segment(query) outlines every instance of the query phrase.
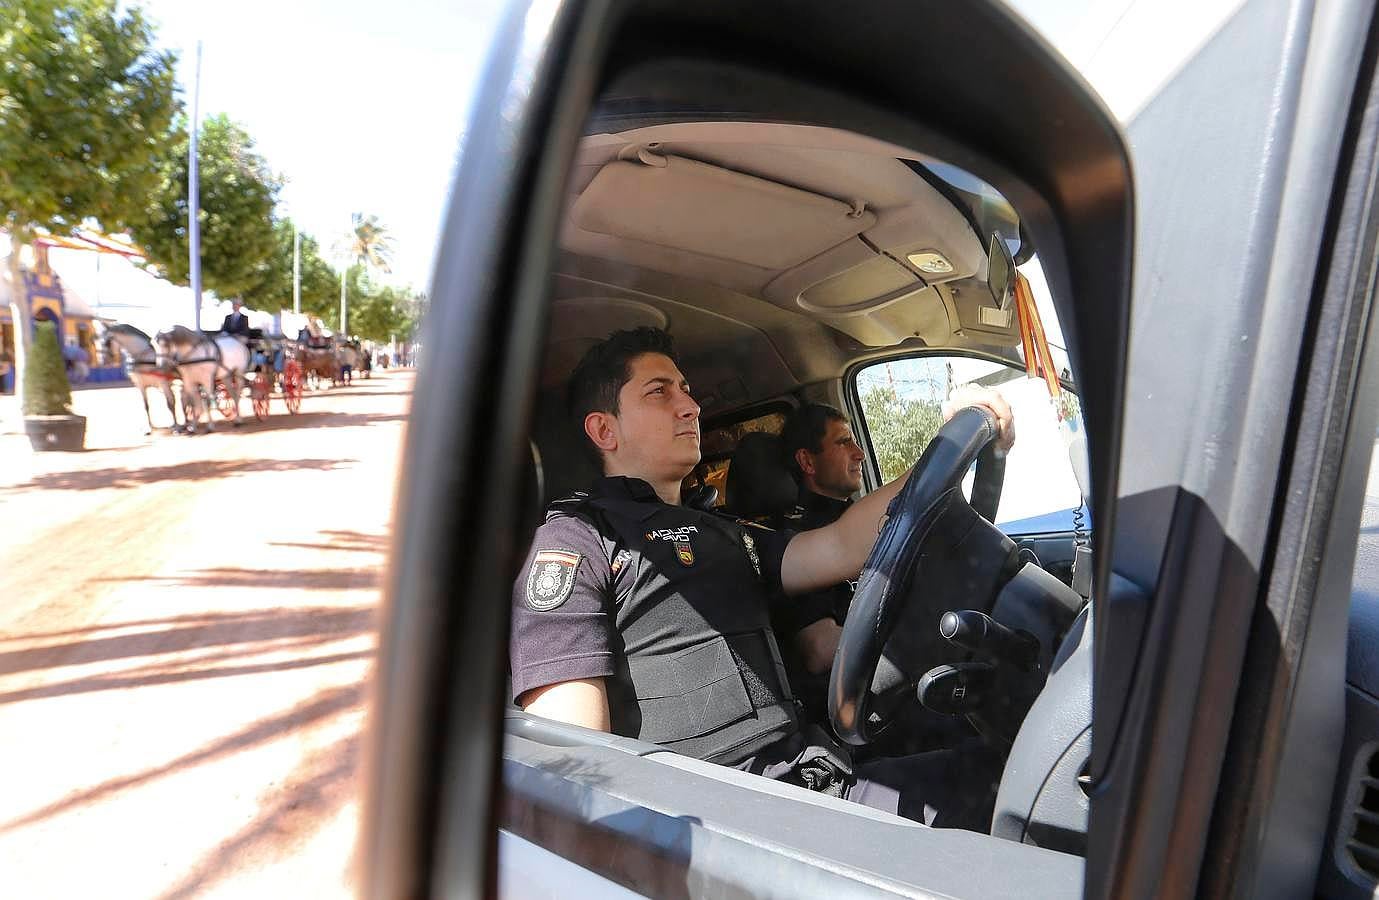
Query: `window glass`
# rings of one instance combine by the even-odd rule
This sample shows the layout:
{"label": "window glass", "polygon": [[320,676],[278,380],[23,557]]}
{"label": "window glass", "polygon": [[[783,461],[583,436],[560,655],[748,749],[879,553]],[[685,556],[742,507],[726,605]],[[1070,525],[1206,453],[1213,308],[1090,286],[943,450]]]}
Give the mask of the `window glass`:
{"label": "window glass", "polygon": [[[1044,381],[1028,378],[1024,371],[996,361],[962,356],[923,356],[874,363],[857,373],[856,388],[870,447],[884,482],[899,476],[915,462],[943,422],[941,405],[954,390],[969,383],[998,389],[1015,413],[1017,441],[1006,460],[1005,480],[996,522],[1017,523],[1031,519],[1030,530],[1045,530],[1040,518],[1079,507],[1081,499],[1069,459],[1068,445],[1082,430],[1079,400],[1069,391],[1063,390],[1055,401]],[[972,473],[963,486],[970,491]]]}

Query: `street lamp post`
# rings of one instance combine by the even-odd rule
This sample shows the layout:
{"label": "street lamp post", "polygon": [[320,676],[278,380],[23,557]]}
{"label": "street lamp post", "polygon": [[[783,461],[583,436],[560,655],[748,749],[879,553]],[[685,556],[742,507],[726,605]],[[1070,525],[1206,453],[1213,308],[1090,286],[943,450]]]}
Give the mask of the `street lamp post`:
{"label": "street lamp post", "polygon": [[347,319],[348,312],[347,307],[346,280],[351,258],[351,247],[350,242],[353,236],[354,224],[353,217],[341,247],[342,257],[340,307],[340,333],[348,340]]}
{"label": "street lamp post", "polygon": [[194,303],[194,328],[199,331],[201,327],[201,307],[202,297],[199,216],[198,109],[202,46],[198,39],[196,50],[196,62],[192,104],[192,115],[189,148],[188,220],[190,277]]}
{"label": "street lamp post", "polygon": [[293,309],[294,315],[300,315],[301,311],[300,294],[300,234],[294,220],[293,225],[294,232],[293,263]]}

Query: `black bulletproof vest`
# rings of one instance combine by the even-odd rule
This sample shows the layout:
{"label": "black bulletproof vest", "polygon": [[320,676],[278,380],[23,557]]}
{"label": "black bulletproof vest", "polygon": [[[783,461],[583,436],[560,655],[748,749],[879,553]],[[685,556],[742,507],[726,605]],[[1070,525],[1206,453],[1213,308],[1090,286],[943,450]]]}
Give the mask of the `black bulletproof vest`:
{"label": "black bulletproof vest", "polygon": [[732,766],[799,729],[796,709],[769,621],[766,586],[750,531],[712,513],[655,501],[648,485],[636,480],[610,479],[612,487],[556,504],[552,511],[574,514],[591,522],[601,536],[616,586],[615,618],[622,651],[609,693],[613,731],[663,745],[690,756]]}

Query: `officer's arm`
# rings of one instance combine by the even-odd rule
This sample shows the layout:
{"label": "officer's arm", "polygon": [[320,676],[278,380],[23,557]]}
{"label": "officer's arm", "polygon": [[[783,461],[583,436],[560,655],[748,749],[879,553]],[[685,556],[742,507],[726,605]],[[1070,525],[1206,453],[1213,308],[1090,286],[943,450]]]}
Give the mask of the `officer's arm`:
{"label": "officer's arm", "polygon": [[781,565],[781,583],[786,594],[799,594],[820,590],[856,577],[866,561],[881,526],[888,504],[904,485],[910,474],[908,470],[900,476],[852,504],[842,516],[832,524],[798,534],[787,545]]}
{"label": "officer's arm", "polygon": [[[820,589],[856,577],[865,563],[881,527],[889,503],[905,484],[911,473],[912,469],[857,501],[835,522],[825,527],[800,533],[787,546],[781,565],[782,586],[787,594],[798,594]],[[1002,451],[1009,450],[1015,439],[1013,411],[999,393],[993,390],[969,385],[957,390],[942,409],[946,421],[959,409],[969,406],[982,406],[996,417],[998,430],[997,445]]]}
{"label": "officer's arm", "polygon": [[606,732],[611,730],[610,716],[604,677],[567,681],[532,689],[519,698],[519,704],[525,711],[544,718]]}

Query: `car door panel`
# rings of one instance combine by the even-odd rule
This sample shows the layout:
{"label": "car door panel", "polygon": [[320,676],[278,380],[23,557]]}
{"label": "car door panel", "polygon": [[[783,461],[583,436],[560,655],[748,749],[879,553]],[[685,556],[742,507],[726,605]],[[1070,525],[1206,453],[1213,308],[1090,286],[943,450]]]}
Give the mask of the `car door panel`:
{"label": "car door panel", "polygon": [[500,827],[627,888],[651,896],[730,896],[792,898],[805,896],[910,897],[1066,898],[1082,892],[1082,861],[1075,856],[956,830],[936,829],[790,785],[672,754],[650,744],[600,735],[510,712],[503,771],[505,789]]}

